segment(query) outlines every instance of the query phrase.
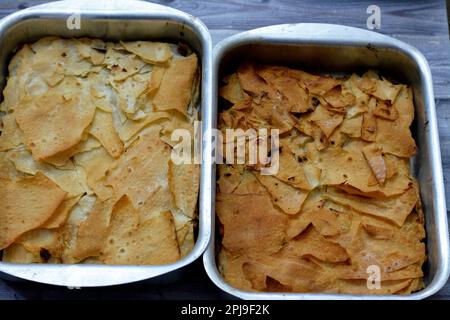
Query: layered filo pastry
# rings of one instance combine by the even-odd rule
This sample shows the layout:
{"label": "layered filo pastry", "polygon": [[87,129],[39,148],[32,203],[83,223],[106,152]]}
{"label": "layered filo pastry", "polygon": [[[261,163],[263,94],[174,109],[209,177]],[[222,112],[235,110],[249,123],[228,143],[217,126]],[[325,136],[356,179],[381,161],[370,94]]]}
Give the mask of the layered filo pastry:
{"label": "layered filo pastry", "polygon": [[419,192],[419,185],[410,173],[409,161],[416,151],[416,145],[410,130],[414,115],[412,88],[403,84],[394,84],[373,71],[341,77],[314,74],[291,68],[246,62],[241,64],[235,73],[226,76],[220,91],[222,111],[219,116],[219,128],[224,132],[228,129],[256,130],[263,128],[279,130],[279,170],[274,175],[261,174],[262,164],[221,164],[218,168],[216,210],[219,222],[219,243],[218,266],[225,280],[234,287],[247,291],[362,294],[408,294],[423,288],[422,266],[426,258],[424,221]]}
{"label": "layered filo pastry", "polygon": [[0,248],[3,262],[24,263],[88,263],[142,265],[156,265],[172,263],[189,254],[195,244],[194,231],[197,219],[197,201],[200,173],[198,164],[175,164],[170,157],[175,142],[171,140],[171,134],[177,127],[193,131],[194,121],[198,120],[199,66],[198,56],[185,45],[146,41],[124,42],[107,42],[97,39],[67,39],[48,37],[31,44],[26,44],[15,54],[9,65],[9,73],[0,108],[1,129],[0,144]]}

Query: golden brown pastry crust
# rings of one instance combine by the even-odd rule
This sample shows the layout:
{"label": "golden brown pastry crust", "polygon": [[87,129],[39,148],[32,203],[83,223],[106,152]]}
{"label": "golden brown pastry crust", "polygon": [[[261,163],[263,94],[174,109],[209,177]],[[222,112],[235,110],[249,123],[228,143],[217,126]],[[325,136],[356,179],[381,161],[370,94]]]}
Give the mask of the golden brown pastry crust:
{"label": "golden brown pastry crust", "polygon": [[[237,73],[226,76],[219,94],[233,105],[219,115],[219,128],[223,131],[228,128],[254,129],[263,128],[275,128],[280,130],[280,169],[275,176],[262,176],[257,165],[219,165],[216,202],[216,207],[221,233],[221,247],[218,258],[219,268],[226,281],[238,288],[249,291],[313,292],[359,294],[408,294],[423,288],[422,265],[426,259],[424,242],[425,234],[418,185],[410,173],[408,158],[414,155],[416,147],[409,127],[415,115],[411,88],[401,84],[394,84],[371,71],[361,76],[354,74],[350,77],[340,78],[310,74],[303,71],[277,66],[258,65],[247,62],[238,67]],[[380,289],[372,289],[367,285],[372,266],[380,268]]]}
{"label": "golden brown pastry crust", "polygon": [[[0,244],[4,261],[23,263],[96,263],[145,265],[171,263],[189,254],[195,244],[194,229],[196,223],[200,168],[195,164],[174,165],[170,160],[174,144],[169,138],[175,129],[183,128],[193,132],[194,122],[198,117],[197,102],[199,69],[197,55],[187,50],[187,56],[179,55],[176,44],[144,41],[112,43],[94,39],[66,39],[48,37],[23,47],[11,60],[8,79],[0,109],[0,173],[1,185]],[[125,222],[130,220],[134,223],[128,226]]]}

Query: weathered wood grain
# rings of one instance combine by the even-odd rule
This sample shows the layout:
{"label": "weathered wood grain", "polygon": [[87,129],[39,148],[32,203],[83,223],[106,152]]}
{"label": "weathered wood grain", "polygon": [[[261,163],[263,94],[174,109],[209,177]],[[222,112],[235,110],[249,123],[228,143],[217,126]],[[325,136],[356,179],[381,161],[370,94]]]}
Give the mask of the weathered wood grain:
{"label": "weathered wood grain", "polygon": [[[373,4],[380,6],[382,15],[380,32],[394,37],[418,48],[428,60],[432,71],[439,125],[446,190],[447,204],[450,199],[450,49],[447,14],[445,1],[434,0],[424,1],[404,0],[388,1],[384,0],[372,1],[344,0],[340,1],[326,0],[306,0],[302,1],[290,0],[237,0],[225,1],[215,0],[167,1],[154,1],[189,13],[200,18],[210,30],[214,44],[229,36],[242,31],[274,24],[307,22],[330,23],[366,28],[367,6]],[[178,283],[162,286],[138,284],[108,288],[74,290],[30,283],[15,283],[0,281],[0,299],[49,299],[106,298],[125,299],[129,298],[146,299],[216,299],[229,298],[213,285],[205,274],[200,260],[188,267],[187,275]],[[41,0],[0,0],[0,17],[30,6],[46,2]],[[450,283],[433,298],[450,299]],[[126,8],[126,0],[122,4]]]}
{"label": "weathered wood grain", "polygon": [[[196,0],[192,1],[180,0],[167,0],[163,1],[152,1],[185,11],[200,18],[210,30],[215,43],[232,34],[242,31],[274,24],[286,23],[315,22],[340,24],[362,28],[366,28],[367,15],[366,10],[369,5],[374,4],[372,0],[359,1],[355,0],[336,1],[324,0],[306,0],[302,1],[292,0],[253,0],[249,1],[241,0],[222,1]],[[450,97],[450,92],[447,82],[450,77],[450,50],[445,2],[440,0],[428,1],[406,1],[402,0],[392,1],[381,0],[375,2],[381,7],[381,28],[379,32],[393,36],[418,48],[426,57],[429,61],[434,78],[436,97]],[[47,2],[42,0],[17,1],[11,0],[2,0],[0,4],[0,16],[37,4]],[[123,5],[126,9],[126,0],[123,0]]]}

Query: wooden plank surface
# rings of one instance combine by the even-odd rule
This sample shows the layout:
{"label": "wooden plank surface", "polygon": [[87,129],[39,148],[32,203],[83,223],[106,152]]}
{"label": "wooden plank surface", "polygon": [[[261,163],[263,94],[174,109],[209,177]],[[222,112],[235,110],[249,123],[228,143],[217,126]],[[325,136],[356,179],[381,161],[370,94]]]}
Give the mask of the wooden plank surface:
{"label": "wooden plank surface", "polygon": [[[404,0],[389,1],[327,0],[307,0],[303,1],[289,0],[239,0],[223,1],[215,0],[167,1],[154,1],[189,13],[200,18],[210,30],[214,44],[229,36],[242,31],[269,25],[285,23],[311,22],[340,24],[362,28],[366,28],[367,10],[368,5],[377,4],[381,9],[381,28],[378,32],[389,35],[412,45],[419,49],[427,58],[432,72],[438,117],[442,155],[446,187],[447,204],[450,198],[450,49],[447,14],[445,1],[435,0],[424,1]],[[108,288],[73,290],[25,282],[19,283],[0,280],[0,299],[57,299],[102,298],[125,299],[129,298],[148,299],[209,299],[217,299],[230,298],[214,286],[203,271],[201,259],[186,269],[185,275],[179,282],[164,285],[144,284],[137,284]],[[41,0],[0,0],[0,17],[33,5],[46,2]],[[438,299],[450,299],[450,282],[432,298]],[[122,2],[126,9],[126,0]]]}

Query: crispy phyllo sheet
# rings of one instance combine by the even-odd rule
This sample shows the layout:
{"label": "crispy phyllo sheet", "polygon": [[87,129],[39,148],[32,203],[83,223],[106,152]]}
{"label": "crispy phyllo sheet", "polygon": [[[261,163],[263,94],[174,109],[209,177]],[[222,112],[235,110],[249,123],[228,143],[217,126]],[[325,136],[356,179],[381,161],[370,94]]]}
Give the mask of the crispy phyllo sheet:
{"label": "crispy phyllo sheet", "polygon": [[9,73],[0,108],[0,229],[0,256],[4,262],[19,263],[59,263],[156,265],[172,263],[190,254],[194,246],[198,214],[197,205],[201,165],[194,163],[194,155],[190,164],[173,164],[172,152],[179,142],[171,140],[172,134],[179,128],[194,134],[194,123],[199,117],[198,104],[200,76],[198,56],[186,46],[160,42],[140,41],[112,43],[90,38],[70,39],[46,37],[32,44],[26,44],[12,58],[8,69]]}
{"label": "crispy phyllo sheet", "polygon": [[219,92],[223,103],[218,123],[219,129],[279,129],[279,170],[271,175],[262,174],[262,166],[249,163],[239,164],[222,164],[218,166],[216,208],[220,233],[219,238],[218,268],[227,282],[234,287],[247,291],[364,294],[409,294],[423,288],[422,266],[426,258],[424,241],[425,231],[418,184],[410,173],[409,161],[417,149],[410,128],[414,115],[413,91],[405,84],[394,84],[374,71],[339,78],[326,75],[313,74],[286,67],[245,62],[238,67],[236,72],[225,76]]}

